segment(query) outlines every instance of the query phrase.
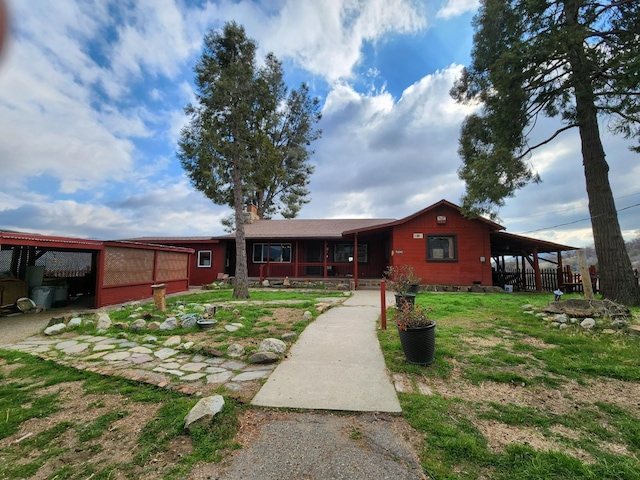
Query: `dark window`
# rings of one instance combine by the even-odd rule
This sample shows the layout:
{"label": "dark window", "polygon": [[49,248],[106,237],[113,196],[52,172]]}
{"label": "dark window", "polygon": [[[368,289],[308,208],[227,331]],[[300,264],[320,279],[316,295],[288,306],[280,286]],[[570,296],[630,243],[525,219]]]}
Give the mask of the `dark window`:
{"label": "dark window", "polygon": [[253,245],[253,263],[263,263],[270,262],[279,263],[277,262],[287,263],[291,263],[291,244],[275,244],[257,243]]}
{"label": "dark window", "polygon": [[457,260],[457,256],[456,235],[441,235],[435,236],[427,236],[427,261],[453,261]]}
{"label": "dark window", "polygon": [[[334,262],[353,262],[354,254],[354,244],[336,244],[334,247]],[[368,263],[368,244],[358,244],[358,263]]]}

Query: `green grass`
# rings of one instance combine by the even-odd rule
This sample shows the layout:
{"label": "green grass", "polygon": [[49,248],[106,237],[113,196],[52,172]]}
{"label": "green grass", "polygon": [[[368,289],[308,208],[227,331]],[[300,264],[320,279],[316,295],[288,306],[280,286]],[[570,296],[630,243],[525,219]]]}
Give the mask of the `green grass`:
{"label": "green grass", "polygon": [[[502,384],[536,394],[558,397],[558,389],[573,382],[583,386],[598,381],[640,382],[640,340],[635,337],[603,334],[600,327],[589,333],[575,326],[562,331],[549,326],[549,322],[523,311],[521,305],[530,304],[539,309],[554,299],[548,294],[450,294],[420,293],[415,303],[432,310],[431,316],[436,320],[436,361],[427,368],[406,364],[394,324],[378,333],[387,366],[391,371],[403,374],[414,382],[435,382],[436,390],[430,397],[415,393],[399,394],[404,417],[421,435],[420,455],[425,474],[434,479],[476,479],[480,478],[513,479],[640,479],[640,419],[628,408],[605,402],[576,404],[567,393],[565,401],[569,407],[562,411],[551,411],[544,403],[524,405],[510,402],[508,396],[500,400],[442,396],[436,389],[443,382],[455,386],[462,382],[470,388],[488,388]],[[552,446],[541,450],[515,442],[499,449],[489,447],[488,440],[477,426],[478,422],[496,422],[503,427],[535,432]],[[622,446],[629,454],[609,450],[609,444]],[[562,435],[563,428],[574,433],[569,436]],[[640,308],[631,310],[638,318]],[[584,452],[588,459],[583,458],[575,452]]]}

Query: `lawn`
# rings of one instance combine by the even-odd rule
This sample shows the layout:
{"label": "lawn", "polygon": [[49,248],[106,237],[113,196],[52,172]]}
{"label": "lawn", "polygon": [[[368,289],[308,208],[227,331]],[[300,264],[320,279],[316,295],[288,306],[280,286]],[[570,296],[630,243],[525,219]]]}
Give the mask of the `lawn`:
{"label": "lawn", "polygon": [[431,315],[436,321],[436,361],[426,368],[405,363],[395,325],[378,334],[387,365],[395,381],[405,391],[399,395],[405,419],[421,434],[420,455],[425,473],[431,478],[444,479],[545,479],[549,478],[578,479],[640,479],[640,339],[619,333],[605,333],[609,322],[601,319],[592,332],[573,324],[563,331],[551,326],[549,321],[520,307],[528,304],[540,309],[553,299],[550,294],[452,294],[420,293],[415,303],[433,310]]}
{"label": "lawn", "polygon": [[[103,376],[19,352],[0,351],[0,479],[45,478],[50,479],[185,478],[196,464],[219,461],[240,446],[235,439],[240,427],[239,419],[248,408],[245,399],[221,387],[219,392],[225,396],[225,407],[209,427],[197,426],[188,434],[183,427],[185,416],[200,398],[173,390],[111,376]],[[199,294],[168,298],[166,312],[156,311],[151,303],[133,303],[108,313],[115,325],[102,335],[138,340],[151,333],[160,339],[177,334],[194,340],[193,352],[206,348],[224,349],[231,343],[242,343],[250,353],[262,339],[292,332],[300,333],[310,321],[302,320],[304,312],[309,311],[314,319],[326,297],[345,297],[343,292],[313,291],[252,291],[250,301],[232,301],[230,289]],[[215,329],[199,332],[193,329],[162,330],[134,332],[126,328],[135,318],[148,317],[150,321],[163,321],[167,317],[203,313],[202,305],[220,305],[215,317],[219,322]],[[84,322],[70,334],[95,334],[95,323]],[[223,327],[231,323],[242,324],[243,328],[230,332]]]}

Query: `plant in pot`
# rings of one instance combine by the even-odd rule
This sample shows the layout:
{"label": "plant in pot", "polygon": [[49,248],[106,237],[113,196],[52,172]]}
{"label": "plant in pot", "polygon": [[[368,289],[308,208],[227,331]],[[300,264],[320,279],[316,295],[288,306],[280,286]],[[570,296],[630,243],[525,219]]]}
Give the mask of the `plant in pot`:
{"label": "plant in pot", "polygon": [[435,332],[436,322],[429,317],[429,312],[418,305],[414,306],[405,304],[402,309],[397,309],[393,314],[393,319],[397,327],[401,343],[405,357],[408,363],[420,365],[429,365],[434,361],[435,355]]}
{"label": "plant in pot", "polygon": [[407,304],[414,305],[416,295],[421,279],[416,275],[412,266],[405,264],[397,266],[389,266],[384,273],[389,282],[390,289],[395,291],[396,305],[398,309],[402,309]]}

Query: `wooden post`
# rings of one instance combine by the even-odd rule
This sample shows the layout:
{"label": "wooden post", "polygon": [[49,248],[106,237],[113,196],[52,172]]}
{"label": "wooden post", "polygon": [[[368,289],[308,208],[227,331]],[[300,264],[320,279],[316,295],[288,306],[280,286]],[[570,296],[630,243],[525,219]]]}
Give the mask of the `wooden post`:
{"label": "wooden post", "polygon": [[590,273],[588,267],[586,263],[586,259],[584,250],[577,250],[577,257],[579,265],[582,285],[585,299],[589,300],[593,300],[594,296]]}
{"label": "wooden post", "polygon": [[386,283],[383,279],[380,284],[381,302],[381,328],[385,331],[387,327],[386,322]]}
{"label": "wooden post", "polygon": [[166,311],[166,297],[165,299],[166,291],[166,284],[159,284],[151,286],[153,292],[154,304],[156,309],[163,312]]}

